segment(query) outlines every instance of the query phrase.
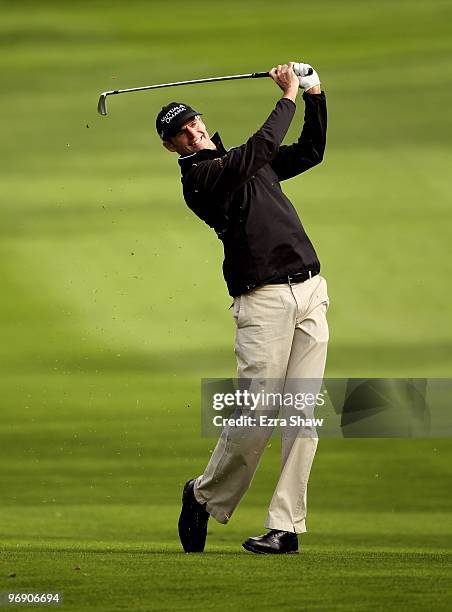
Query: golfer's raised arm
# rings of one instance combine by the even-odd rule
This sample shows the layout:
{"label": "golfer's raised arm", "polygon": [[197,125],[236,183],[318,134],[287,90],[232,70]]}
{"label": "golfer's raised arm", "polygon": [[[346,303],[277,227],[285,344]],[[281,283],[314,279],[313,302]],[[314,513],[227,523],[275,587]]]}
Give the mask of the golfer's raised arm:
{"label": "golfer's raised arm", "polygon": [[[318,164],[322,161],[326,145],[327,119],[327,110],[325,94],[321,92],[317,72],[312,75],[300,80],[300,86],[304,86],[303,98],[305,102],[305,111],[303,128],[298,140],[295,144],[281,146],[276,156],[272,159],[271,164],[280,181],[296,176]],[[305,85],[304,80],[308,81]]]}
{"label": "golfer's raised arm", "polygon": [[261,168],[274,159],[287,132],[296,110],[295,101],[299,87],[298,79],[293,72],[291,64],[273,68],[269,73],[271,77],[283,91],[283,95],[261,128],[242,145],[233,149],[222,157],[201,162],[192,168],[185,180],[194,187],[212,194],[220,195],[232,192],[244,184]]}

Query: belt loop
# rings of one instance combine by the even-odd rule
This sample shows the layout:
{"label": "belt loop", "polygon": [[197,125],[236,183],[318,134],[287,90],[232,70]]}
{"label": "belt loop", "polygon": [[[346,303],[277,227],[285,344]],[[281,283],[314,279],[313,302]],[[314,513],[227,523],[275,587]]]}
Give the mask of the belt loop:
{"label": "belt loop", "polygon": [[289,287],[291,287],[291,280],[290,275],[287,276],[288,282]]}
{"label": "belt loop", "polygon": [[309,275],[309,279],[313,278],[312,277],[312,273],[311,270],[308,271]]}

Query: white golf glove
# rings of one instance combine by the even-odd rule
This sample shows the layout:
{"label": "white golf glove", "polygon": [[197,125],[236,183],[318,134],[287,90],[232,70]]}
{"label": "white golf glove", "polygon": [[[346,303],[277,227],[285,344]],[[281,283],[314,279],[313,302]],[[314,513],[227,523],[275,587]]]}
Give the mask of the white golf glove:
{"label": "white golf glove", "polygon": [[301,87],[305,92],[315,86],[320,85],[319,77],[316,71],[309,64],[303,63],[294,63],[293,69],[298,78]]}

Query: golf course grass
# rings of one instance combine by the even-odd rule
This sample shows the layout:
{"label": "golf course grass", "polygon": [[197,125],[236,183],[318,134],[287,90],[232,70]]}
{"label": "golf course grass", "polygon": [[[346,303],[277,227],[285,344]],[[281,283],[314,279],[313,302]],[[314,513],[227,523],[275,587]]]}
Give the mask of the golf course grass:
{"label": "golf course grass", "polygon": [[[300,554],[283,557],[254,556],[240,548],[245,537],[260,534],[279,470],[279,442],[272,439],[248,494],[226,527],[211,521],[204,555],[183,555],[177,536],[181,490],[186,480],[202,472],[216,441],[200,437],[200,379],[234,376],[232,303],[221,277],[221,246],[214,233],[189,211],[182,200],[177,157],[164,151],[154,130],[155,115],[168,100],[185,101],[201,111],[209,131],[219,130],[227,147],[241,143],[266,119],[280,93],[268,79],[202,85],[109,97],[107,118],[95,112],[100,91],[164,82],[257,71],[291,60],[310,62],[317,68],[327,95],[329,114],[328,144],[324,164],[282,186],[295,205],[318,252],[329,287],[331,340],[326,375],[330,377],[450,377],[452,370],[451,279],[452,199],[450,186],[452,78],[451,3],[441,0],[388,1],[251,2],[55,2],[1,2],[2,134],[0,256],[0,592],[62,592],[64,610],[146,611],[233,610],[249,607],[264,610],[449,610],[451,597],[452,499],[450,483],[451,439],[321,439],[309,486],[308,533],[300,537]],[[297,138],[304,110],[301,98],[286,143]]]}

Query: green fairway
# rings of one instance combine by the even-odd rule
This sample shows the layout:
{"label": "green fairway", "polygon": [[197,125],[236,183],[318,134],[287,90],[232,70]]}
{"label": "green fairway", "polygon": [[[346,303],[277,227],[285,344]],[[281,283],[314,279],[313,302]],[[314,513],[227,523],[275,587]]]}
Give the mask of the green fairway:
{"label": "green fairway", "polygon": [[[309,533],[302,537],[301,555],[281,559],[256,557],[242,550],[240,544],[250,534],[260,532],[278,467],[278,442],[271,442],[250,492],[227,527],[211,522],[206,556],[181,554],[176,529],[182,483],[203,466],[214,441],[198,439],[198,427],[183,401],[194,393],[189,381],[178,380],[175,394],[160,408],[149,398],[148,386],[161,397],[167,397],[158,380],[151,382],[145,374],[130,374],[123,378],[75,375],[65,387],[69,400],[59,400],[63,389],[47,390],[46,403],[33,404],[38,390],[29,383],[30,406],[22,413],[13,405],[5,412],[2,453],[3,479],[1,590],[64,592],[64,609],[141,610],[197,609],[200,587],[208,609],[232,609],[251,596],[263,609],[286,608],[375,610],[375,601],[381,609],[425,609],[426,601],[446,611],[450,596],[451,547],[450,492],[445,487],[452,455],[450,442],[435,440],[321,440],[311,483]],[[271,578],[279,588],[261,591]]]}
{"label": "green fairway", "polygon": [[[452,372],[451,279],[452,199],[450,187],[452,78],[451,3],[443,0],[379,2],[321,0],[315,3],[227,2],[43,2],[1,2],[2,134],[1,144],[0,341],[0,592],[63,592],[65,610],[230,610],[250,606],[265,610],[449,610],[452,534],[450,478],[451,440],[321,440],[310,483],[308,533],[301,537],[301,555],[284,558],[256,557],[240,549],[242,540],[261,531],[278,472],[279,446],[275,439],[268,448],[253,485],[228,526],[211,523],[205,555],[182,554],[176,528],[183,482],[202,471],[216,441],[200,438],[199,379],[234,376],[232,303],[221,277],[222,247],[214,234],[187,209],[182,199],[177,158],[163,150],[154,129],[155,114],[170,100],[184,100],[202,111],[209,131],[219,130],[227,147],[242,143],[267,117],[280,93],[266,78],[110,97],[108,118],[96,115],[97,98],[102,90],[263,70],[289,60],[308,61],[317,68],[327,95],[329,114],[328,147],[323,165],[284,185],[317,249],[329,285],[331,341],[326,376],[450,377]],[[286,142],[297,137],[304,107],[301,100]]]}

